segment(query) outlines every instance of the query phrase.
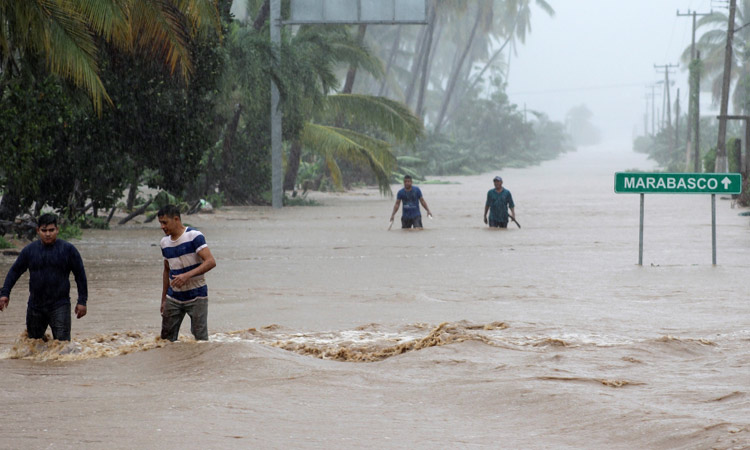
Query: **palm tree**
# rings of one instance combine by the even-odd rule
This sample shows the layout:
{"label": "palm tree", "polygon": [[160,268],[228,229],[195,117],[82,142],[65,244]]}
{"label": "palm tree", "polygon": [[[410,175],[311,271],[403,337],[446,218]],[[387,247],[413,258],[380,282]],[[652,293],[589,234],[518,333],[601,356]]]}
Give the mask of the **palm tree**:
{"label": "palm tree", "polygon": [[363,42],[364,30],[360,28],[357,36],[353,36],[346,27],[320,27],[310,26],[301,28],[291,39],[290,52],[284,58],[294,58],[305,62],[306,69],[297,73],[297,81],[303,81],[309,87],[304,104],[307,119],[299,136],[292,140],[288,157],[284,186],[285,191],[294,189],[302,151],[305,147],[324,158],[334,184],[340,188],[342,184],[342,174],[337,161],[346,160],[356,165],[368,168],[374,175],[383,194],[390,194],[390,175],[395,166],[396,161],[389,142],[371,137],[367,133],[354,130],[367,124],[367,130],[377,130],[391,137],[398,142],[413,142],[422,130],[420,121],[401,103],[382,97],[349,94],[345,86],[343,94],[329,95],[336,83],[334,68],[344,62],[349,68],[347,79],[350,88],[356,68],[361,68],[375,78],[383,75],[382,61],[372,56]]}
{"label": "palm tree", "polygon": [[43,57],[48,72],[68,79],[89,93],[96,111],[101,111],[102,102],[111,102],[99,76],[97,56],[99,38],[121,50],[139,52],[163,61],[175,72],[187,79],[191,71],[189,38],[200,33],[217,32],[220,28],[220,21],[215,2],[211,0],[7,0],[0,2],[0,74],[4,77],[13,76],[24,70],[23,58]]}
{"label": "palm tree", "polygon": [[[743,0],[738,3],[735,18],[730,78],[735,85],[732,100],[733,106],[736,111],[746,114],[750,111],[750,27],[746,23],[750,18],[750,0]],[[702,17],[698,22],[697,27],[709,30],[704,32],[696,43],[696,49],[700,51],[704,71],[710,78],[712,94],[715,100],[719,99],[721,95],[725,50],[727,35],[726,31],[728,20],[728,13],[716,11],[710,15]],[[691,58],[691,50],[689,46],[683,53],[682,58],[683,62],[689,63]]]}
{"label": "palm tree", "polygon": [[[386,140],[375,138],[364,132],[355,130],[359,126],[366,124],[368,129],[375,129],[388,135],[398,142],[413,143],[422,133],[421,121],[402,103],[382,97],[351,94],[336,94],[325,97],[325,107],[317,116],[316,120],[307,122],[300,137],[301,144],[324,158],[333,182],[338,187],[342,187],[342,175],[336,159],[343,159],[358,165],[368,167],[375,177],[382,195],[392,195],[390,187],[390,175],[397,165],[397,161],[391,149],[391,144]],[[331,125],[331,123],[340,122],[343,116],[346,127]]]}

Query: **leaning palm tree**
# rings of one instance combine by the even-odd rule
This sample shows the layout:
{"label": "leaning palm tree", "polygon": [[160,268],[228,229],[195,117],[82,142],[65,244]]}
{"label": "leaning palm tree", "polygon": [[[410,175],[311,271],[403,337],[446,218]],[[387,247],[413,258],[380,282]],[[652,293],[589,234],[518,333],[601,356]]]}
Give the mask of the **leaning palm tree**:
{"label": "leaning palm tree", "polygon": [[214,0],[5,0],[0,2],[0,75],[8,77],[23,70],[23,58],[42,57],[50,73],[64,77],[88,92],[97,111],[101,111],[102,103],[110,101],[98,73],[98,39],[102,39],[121,50],[138,52],[162,60],[174,71],[187,78],[191,70],[189,39],[191,35],[220,30],[219,14]]}
{"label": "leaning palm tree", "polygon": [[401,103],[378,96],[354,95],[347,93],[329,95],[338,83],[334,73],[336,67],[342,64],[351,67],[358,67],[375,77],[382,76],[382,62],[371,55],[361,39],[352,35],[346,27],[314,27],[303,27],[292,38],[285,58],[296,61],[300,68],[294,75],[294,82],[305,86],[306,93],[301,98],[307,120],[303,125],[300,135],[291,142],[284,185],[285,190],[292,190],[295,186],[302,150],[307,149],[323,157],[334,184],[340,188],[343,180],[338,161],[346,160],[356,166],[365,167],[373,173],[383,194],[390,194],[390,175],[396,164],[395,156],[391,152],[391,142],[370,136],[373,131],[386,136],[396,142],[413,142],[422,130],[421,122]]}
{"label": "leaning palm tree", "polygon": [[[746,24],[750,17],[750,0],[740,0],[737,6],[735,18],[730,77],[734,85],[732,99],[733,106],[736,111],[746,114],[750,112],[750,49],[747,44],[750,40],[750,27]],[[701,18],[698,23],[698,29],[707,29],[696,43],[696,49],[700,51],[704,72],[708,75],[711,85],[711,90],[715,101],[719,99],[721,94],[727,33],[728,13],[720,11],[716,11],[709,15]],[[687,47],[683,53],[682,58],[683,62],[689,63],[691,59],[691,48]]]}
{"label": "leaning palm tree", "polygon": [[300,144],[324,158],[333,182],[338,187],[342,187],[342,175],[337,160],[345,160],[360,166],[368,167],[376,179],[381,193],[385,195],[392,195],[390,187],[390,174],[398,166],[389,141],[377,138],[357,129],[376,130],[389,136],[396,142],[412,143],[422,134],[422,122],[406,106],[399,102],[382,97],[352,94],[335,94],[325,97],[325,106],[315,119],[307,122],[300,136]]}

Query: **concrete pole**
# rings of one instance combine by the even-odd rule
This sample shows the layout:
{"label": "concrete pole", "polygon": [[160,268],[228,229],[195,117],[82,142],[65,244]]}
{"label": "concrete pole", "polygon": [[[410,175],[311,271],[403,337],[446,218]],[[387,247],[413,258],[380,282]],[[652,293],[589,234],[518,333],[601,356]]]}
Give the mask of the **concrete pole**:
{"label": "concrete pole", "polygon": [[[282,180],[282,116],[279,107],[280,94],[278,88],[275,83],[271,80],[271,148],[272,182],[272,208],[277,209],[282,208],[283,201]],[[281,58],[280,52],[281,40],[281,24],[280,20],[281,16],[281,0],[270,0],[270,29],[271,41],[275,48],[277,61]]]}
{"label": "concrete pole", "polygon": [[[693,115],[694,122],[693,127],[694,137],[693,141],[694,151],[694,172],[698,173],[702,171],[702,164],[700,160],[700,94],[699,92],[693,97],[691,97],[691,104],[694,100]],[[696,61],[701,59],[700,53],[699,50],[696,54]],[[698,71],[697,76],[698,76],[697,85],[700,85],[700,74]]]}

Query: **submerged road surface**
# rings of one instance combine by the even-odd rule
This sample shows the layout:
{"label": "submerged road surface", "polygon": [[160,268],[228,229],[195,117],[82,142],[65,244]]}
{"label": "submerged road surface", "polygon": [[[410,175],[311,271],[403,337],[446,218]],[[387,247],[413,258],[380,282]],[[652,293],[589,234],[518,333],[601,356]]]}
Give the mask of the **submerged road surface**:
{"label": "submerged road surface", "polygon": [[[581,150],[537,167],[499,171],[515,200],[520,229],[488,230],[482,222],[484,199],[494,173],[473,177],[448,177],[454,184],[420,186],[436,218],[424,219],[425,231],[386,230],[393,201],[368,188],[342,194],[315,194],[322,206],[285,208],[226,208],[211,215],[188,216],[183,220],[203,231],[219,266],[208,274],[210,342],[194,343],[186,318],[180,343],[158,341],[162,261],[157,243],[162,235],[157,224],[135,224],[108,231],[89,231],[77,242],[89,276],[89,315],[73,322],[73,343],[39,343],[23,339],[27,275],[15,287],[9,309],[0,314],[1,448],[400,448],[661,449],[750,448],[750,303],[747,298],[750,263],[750,223],[726,200],[717,200],[718,266],[711,266],[710,195],[647,195],[644,266],[637,266],[639,196],[613,193],[614,171],[654,168],[645,158],[610,145]],[[0,266],[3,276],[15,258],[1,255]]]}

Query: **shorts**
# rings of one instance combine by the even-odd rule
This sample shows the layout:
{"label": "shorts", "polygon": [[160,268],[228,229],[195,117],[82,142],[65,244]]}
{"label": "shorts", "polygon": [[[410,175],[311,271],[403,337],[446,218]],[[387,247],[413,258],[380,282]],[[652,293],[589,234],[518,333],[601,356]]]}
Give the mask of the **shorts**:
{"label": "shorts", "polygon": [[502,222],[496,221],[492,219],[489,219],[489,227],[498,228],[507,228],[508,224],[508,222]]}
{"label": "shorts", "polygon": [[421,220],[421,216],[416,216],[418,217],[410,218],[406,218],[402,217],[401,220],[402,225],[402,229],[412,228],[423,228],[422,222]]}
{"label": "shorts", "polygon": [[61,341],[70,341],[71,323],[71,304],[68,302],[57,306],[37,308],[29,306],[27,307],[26,322],[28,337],[32,339],[44,339],[48,325],[51,329],[54,339]]}
{"label": "shorts", "polygon": [[167,297],[162,318],[161,338],[176,341],[178,338],[180,327],[186,313],[191,319],[191,331],[196,340],[208,340],[207,321],[207,312],[208,298],[200,298],[189,301],[177,301]]}

